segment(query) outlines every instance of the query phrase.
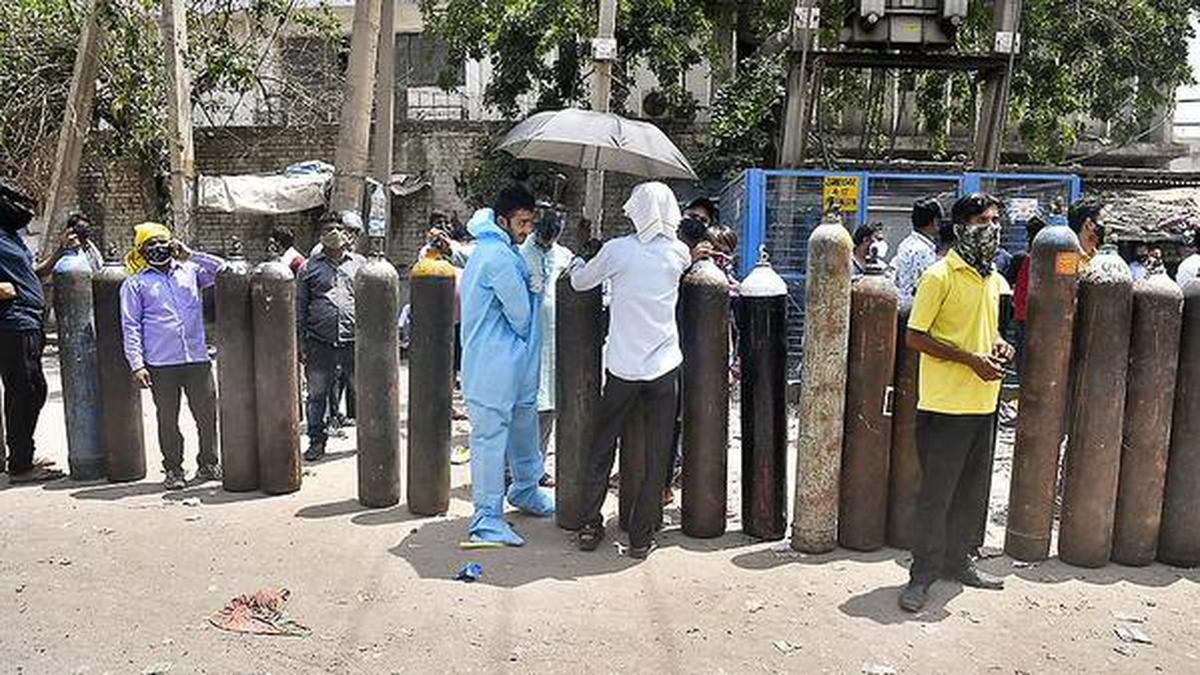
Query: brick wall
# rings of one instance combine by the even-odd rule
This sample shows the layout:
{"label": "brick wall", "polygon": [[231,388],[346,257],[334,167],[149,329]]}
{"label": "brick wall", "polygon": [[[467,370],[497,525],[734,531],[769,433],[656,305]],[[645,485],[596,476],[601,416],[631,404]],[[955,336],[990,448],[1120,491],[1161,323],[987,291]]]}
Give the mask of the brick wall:
{"label": "brick wall", "polygon": [[[393,199],[393,221],[389,257],[399,266],[404,277],[424,239],[429,212],[436,208],[457,212],[465,221],[472,209],[457,195],[456,180],[481,160],[481,151],[508,127],[502,123],[439,121],[403,123],[395,131],[394,172],[421,175],[431,186],[407,197]],[[336,141],[336,126],[305,130],[261,126],[196,129],[195,138],[196,169],[200,174],[225,175],[278,172],[293,162],[316,159],[332,163]],[[113,243],[123,252],[130,244],[133,224],[161,216],[160,189],[142,166],[127,160],[105,160],[88,151],[80,174],[79,193],[81,206],[94,220],[105,244]],[[252,216],[206,213],[197,214],[193,235],[202,249],[223,254],[232,235],[242,239],[248,259],[263,259],[268,231],[279,225],[293,229],[299,250],[307,252],[317,241],[316,222],[319,211],[279,216]],[[620,208],[638,178],[609,173],[606,186],[604,235],[608,237],[625,232],[628,227]],[[583,171],[565,170],[568,180],[561,194],[573,224],[579,221],[583,199]],[[670,132],[685,153],[693,156],[700,136],[693,130],[681,129]],[[575,227],[568,227],[562,241],[573,248],[580,242]]]}

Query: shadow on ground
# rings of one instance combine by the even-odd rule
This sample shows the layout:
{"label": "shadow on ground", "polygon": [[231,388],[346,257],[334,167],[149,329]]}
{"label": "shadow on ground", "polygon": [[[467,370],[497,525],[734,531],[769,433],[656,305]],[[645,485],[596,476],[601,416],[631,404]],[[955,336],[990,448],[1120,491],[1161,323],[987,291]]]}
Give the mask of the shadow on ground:
{"label": "shadow on ground", "polygon": [[901,610],[898,605],[898,598],[905,585],[877,588],[862,594],[852,597],[838,607],[840,611],[850,617],[865,618],[881,625],[892,625],[911,622],[922,623],[936,623],[950,617],[952,613],[945,607],[949,602],[963,592],[962,584],[946,582],[938,582],[931,587],[925,609],[919,613],[911,613]]}

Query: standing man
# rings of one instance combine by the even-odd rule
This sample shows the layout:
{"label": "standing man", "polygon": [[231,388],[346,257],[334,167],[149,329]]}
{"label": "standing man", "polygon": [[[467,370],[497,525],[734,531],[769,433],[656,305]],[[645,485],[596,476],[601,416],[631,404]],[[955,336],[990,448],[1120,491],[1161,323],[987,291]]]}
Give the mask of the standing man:
{"label": "standing man", "polygon": [[314,462],[324,457],[328,433],[327,416],[340,369],[347,382],[347,391],[352,391],[354,386],[356,321],[354,278],[366,259],[351,250],[362,227],[353,213],[340,217],[330,214],[322,220],[320,243],[322,249],[309,258],[299,272],[296,291],[297,323],[301,362],[305,365],[305,376],[308,383],[306,417],[309,446],[304,455],[305,461]]}
{"label": "standing man", "polygon": [[463,273],[460,285],[463,358],[463,390],[471,423],[470,458],[474,514],[469,526],[470,540],[520,546],[525,542],[504,519],[506,459],[514,481],[507,492],[508,503],[533,516],[549,516],[555,511],[552,497],[538,488],[545,471],[539,443],[537,406],[541,334],[539,321],[540,297],[531,290],[529,270],[518,249],[533,228],[535,201],[531,193],[520,185],[510,185],[498,193],[493,209],[478,210],[467,227],[478,242]]}
{"label": "standing man", "polygon": [[268,241],[268,252],[280,262],[285,265],[296,275],[306,262],[305,258],[294,246],[294,235],[290,229],[281,226],[277,226],[272,229]]}
{"label": "standing man", "polygon": [[1185,286],[1191,279],[1200,278],[1200,227],[1193,232],[1193,253],[1181,262],[1176,272],[1176,283],[1181,287]]}
{"label": "standing man", "polygon": [[19,233],[33,218],[36,201],[0,181],[0,377],[4,391],[4,412],[10,481],[15,484],[56,480],[64,475],[62,471],[52,468],[52,462],[35,458],[34,430],[47,396],[47,386],[42,367],[42,355],[45,344],[44,326],[45,305],[40,278],[47,275],[61,256],[68,240],[49,261],[35,266],[33,256]]}
{"label": "standing man", "polygon": [[955,579],[969,587],[1001,589],[1004,581],[978,570],[970,557],[981,521],[986,517],[988,480],[995,432],[995,417],[1004,370],[1012,356],[1012,349],[999,335],[1000,296],[1008,286],[992,265],[1000,237],[999,200],[989,195],[975,192],[958,200],[951,211],[958,241],[945,257],[926,270],[919,283],[905,338],[910,349],[920,352],[917,441],[922,473],[918,502],[918,522],[923,523],[914,549],[909,583],[900,595],[899,606],[912,613],[923,609],[930,585],[939,578]]}
{"label": "standing man", "polygon": [[[562,230],[562,222],[558,213],[550,209],[544,209],[540,218],[534,226],[534,236],[527,237],[520,250],[530,274],[530,289],[541,298],[539,318],[541,336],[540,371],[537,403],[541,453],[544,461],[556,421],[556,292],[558,280],[570,265],[573,255],[570,250],[558,243]],[[554,483],[549,473],[544,473],[539,484],[544,487],[553,487]]]}
{"label": "standing man", "polygon": [[135,382],[141,387],[150,389],[156,410],[158,440],[163,455],[164,487],[169,490],[181,490],[186,484],[183,466],[184,439],[178,425],[181,397],[184,392],[199,434],[196,482],[219,480],[221,475],[217,451],[217,418],[215,388],[208,355],[202,310],[201,291],[214,285],[216,275],[225,264],[219,257],[193,251],[173,237],[165,226],[157,223],[144,223],[134,228],[134,248],[126,255],[125,264],[129,277],[121,286],[120,299],[124,352]]}
{"label": "standing man", "polygon": [[1104,205],[1098,201],[1090,200],[1083,200],[1071,206],[1068,215],[1069,226],[1079,238],[1084,265],[1090,262],[1104,242],[1106,231],[1103,221]]}
{"label": "standing man", "polygon": [[[602,508],[614,459],[616,442],[634,405],[645,410],[645,474],[629,518],[630,557],[645,559],[656,545],[654,536],[661,523],[663,490],[667,483],[677,402],[678,376],[682,358],[675,315],[681,277],[692,262],[692,253],[675,235],[682,216],[672,191],[659,181],[637,185],[624,207],[624,214],[634,223],[636,233],[608,241],[586,265],[576,267],[570,276],[573,289],[583,292],[610,281],[612,296],[606,356],[607,373],[595,437],[585,456],[582,525],[578,533],[578,547],[586,552],[596,550],[605,535]],[[699,252],[711,248],[706,241],[696,247]]]}
{"label": "standing man", "polygon": [[910,307],[915,296],[918,280],[923,272],[937,261],[937,243],[939,226],[945,217],[943,208],[937,199],[931,197],[918,200],[913,205],[911,217],[912,231],[900,244],[892,263],[895,273],[894,281],[898,291],[898,299],[901,306]]}
{"label": "standing man", "polygon": [[882,227],[880,222],[860,225],[854,232],[852,237],[854,246],[851,261],[851,277],[856,278],[865,275],[868,264],[874,256],[878,243],[883,242]]}

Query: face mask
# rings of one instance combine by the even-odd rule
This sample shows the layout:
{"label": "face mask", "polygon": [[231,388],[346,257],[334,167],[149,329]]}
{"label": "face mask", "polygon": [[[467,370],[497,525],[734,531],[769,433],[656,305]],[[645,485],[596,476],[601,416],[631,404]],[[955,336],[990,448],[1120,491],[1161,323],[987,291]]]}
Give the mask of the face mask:
{"label": "face mask", "polygon": [[955,249],[963,260],[985,276],[992,271],[994,257],[999,247],[1001,230],[999,224],[988,224],[978,225],[958,223],[954,225],[957,238]]}
{"label": "face mask", "polygon": [[159,244],[152,244],[145,247],[144,254],[146,260],[151,266],[158,267],[163,267],[169,264],[172,259],[171,245],[164,243]]}
{"label": "face mask", "polygon": [[322,246],[325,250],[334,251],[339,251],[343,249],[345,245],[345,237],[341,231],[337,230],[331,230],[322,234],[321,241]]}
{"label": "face mask", "polygon": [[877,260],[881,261],[886,258],[889,249],[888,242],[880,240],[872,243],[869,252],[868,257],[872,256]]}

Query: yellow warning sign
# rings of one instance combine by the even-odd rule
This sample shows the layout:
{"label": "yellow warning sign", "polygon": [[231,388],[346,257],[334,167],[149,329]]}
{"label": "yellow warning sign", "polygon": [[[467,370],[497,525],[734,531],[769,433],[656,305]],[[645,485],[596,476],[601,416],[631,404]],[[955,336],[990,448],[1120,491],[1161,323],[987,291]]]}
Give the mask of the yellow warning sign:
{"label": "yellow warning sign", "polygon": [[856,212],[858,207],[859,184],[860,180],[858,176],[825,176],[823,183],[823,196],[822,201],[827,210],[831,203],[835,203],[841,212]]}

